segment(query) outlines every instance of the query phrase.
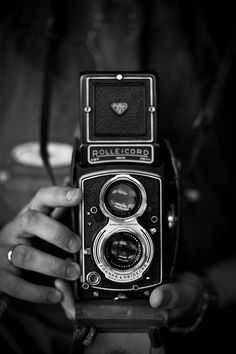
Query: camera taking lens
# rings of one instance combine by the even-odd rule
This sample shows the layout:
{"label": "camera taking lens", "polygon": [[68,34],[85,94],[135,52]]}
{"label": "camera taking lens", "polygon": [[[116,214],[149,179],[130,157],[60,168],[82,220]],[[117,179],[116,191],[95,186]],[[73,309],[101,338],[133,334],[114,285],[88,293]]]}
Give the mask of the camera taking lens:
{"label": "camera taking lens", "polygon": [[113,267],[117,269],[129,269],[135,266],[140,260],[142,256],[142,245],[140,241],[137,236],[128,232],[119,232],[112,235],[106,242],[104,246],[104,253],[106,261]]}

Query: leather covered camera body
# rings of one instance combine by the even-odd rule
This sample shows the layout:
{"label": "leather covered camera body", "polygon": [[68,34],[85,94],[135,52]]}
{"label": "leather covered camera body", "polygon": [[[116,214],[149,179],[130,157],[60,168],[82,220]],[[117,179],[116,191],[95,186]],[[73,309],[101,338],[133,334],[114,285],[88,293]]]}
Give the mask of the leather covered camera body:
{"label": "leather covered camera body", "polygon": [[81,299],[104,299],[127,300],[148,298],[152,289],[169,280],[175,260],[179,220],[179,192],[178,175],[174,155],[167,141],[159,137],[159,113],[157,89],[157,76],[153,74],[137,73],[83,73],[80,83],[81,133],[75,144],[71,168],[71,183],[82,190],[82,203],[73,210],[73,218],[74,230],[82,237],[82,249],[76,257],[82,268],[81,279],[75,285],[75,296]]}

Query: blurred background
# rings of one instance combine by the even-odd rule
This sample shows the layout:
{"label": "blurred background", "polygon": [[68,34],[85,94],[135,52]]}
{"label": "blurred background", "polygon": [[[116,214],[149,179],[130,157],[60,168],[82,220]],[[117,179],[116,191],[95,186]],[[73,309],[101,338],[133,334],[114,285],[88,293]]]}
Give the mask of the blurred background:
{"label": "blurred background", "polygon": [[[191,0],[105,0],[69,1],[53,0],[49,1],[10,0],[1,2],[0,10],[0,164],[1,224],[7,222],[32,196],[41,186],[51,184],[37,155],[43,109],[48,118],[48,140],[59,145],[52,146],[55,157],[54,168],[58,183],[62,183],[69,172],[71,145],[80,118],[79,77],[84,71],[131,71],[154,72],[158,74],[159,117],[160,135],[169,139],[183,172],[187,171],[196,140],[200,147],[194,168],[186,183],[188,195],[187,211],[192,211],[193,206],[203,195],[209,199],[215,216],[196,214],[204,223],[209,245],[198,245],[198,230],[193,230],[191,216],[188,228],[197,233],[191,242],[188,258],[194,268],[199,262],[199,251],[206,260],[215,236],[208,218],[217,219],[221,225],[217,232],[225,234],[224,218],[233,219],[233,211],[228,198],[234,188],[234,171],[232,159],[232,143],[234,139],[233,123],[235,114],[234,94],[235,70],[235,15],[232,1]],[[229,252],[222,235],[219,241],[219,252],[211,256],[218,258],[222,251]],[[224,205],[224,212],[216,209],[216,192],[219,204]],[[199,139],[199,125],[204,139]],[[229,235],[232,227],[227,222]]]}
{"label": "blurred background", "polygon": [[[234,2],[229,0],[66,0],[2,0],[0,6],[0,225],[4,225],[27,203],[40,187],[52,184],[39,155],[42,121],[46,126],[47,138],[51,145],[50,157],[57,184],[63,184],[68,176],[73,138],[78,132],[80,117],[79,79],[82,72],[105,71],[130,71],[155,72],[158,76],[158,117],[161,136],[169,140],[176,156],[180,169],[182,185],[184,225],[181,236],[180,261],[182,269],[198,272],[208,266],[235,255],[236,244],[234,219],[235,191],[234,147],[235,133],[234,127],[235,115],[235,33],[236,27]],[[205,331],[208,342],[204,341],[208,353],[225,352],[226,337],[228,352],[232,351],[235,333],[233,326],[228,326],[229,313],[233,320],[236,306],[220,316],[213,317],[210,325],[206,322]],[[203,342],[196,337],[191,353],[201,352]]]}

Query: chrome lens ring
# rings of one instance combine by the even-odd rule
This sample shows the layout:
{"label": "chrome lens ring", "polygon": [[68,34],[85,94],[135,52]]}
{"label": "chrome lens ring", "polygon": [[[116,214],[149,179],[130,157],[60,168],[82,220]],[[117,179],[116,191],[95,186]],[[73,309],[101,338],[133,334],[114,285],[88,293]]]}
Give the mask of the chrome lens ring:
{"label": "chrome lens ring", "polygon": [[100,193],[100,207],[103,213],[108,217],[117,220],[129,220],[133,218],[137,218],[138,216],[142,215],[146,208],[147,204],[147,197],[146,192],[142,184],[138,180],[134,178],[129,175],[117,175],[105,183]]}
{"label": "chrome lens ring", "polygon": [[[108,232],[106,230],[102,230],[96,237],[93,244],[93,254],[94,260],[99,269],[103,272],[106,278],[112,281],[122,283],[128,283],[140,279],[143,275],[143,274],[149,267],[153,258],[154,250],[153,242],[150,236],[143,228],[139,228],[139,231],[128,228],[126,229],[119,229]],[[117,267],[117,263],[114,267],[112,262],[107,259],[106,250],[106,246],[110,239],[122,234],[131,236],[135,241],[135,243],[141,245],[137,249],[142,248],[138,250],[137,257],[134,254],[133,262],[130,267]]]}

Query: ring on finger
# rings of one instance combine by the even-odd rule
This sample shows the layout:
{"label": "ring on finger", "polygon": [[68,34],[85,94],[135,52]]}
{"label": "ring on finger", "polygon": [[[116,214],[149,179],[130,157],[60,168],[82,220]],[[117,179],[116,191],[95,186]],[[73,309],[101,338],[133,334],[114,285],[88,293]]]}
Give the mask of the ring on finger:
{"label": "ring on finger", "polygon": [[7,258],[10,264],[11,263],[13,265],[14,265],[13,261],[12,257],[13,259],[13,253],[16,247],[20,245],[18,244],[16,245],[15,245],[9,248],[11,249],[8,250],[7,257]]}

